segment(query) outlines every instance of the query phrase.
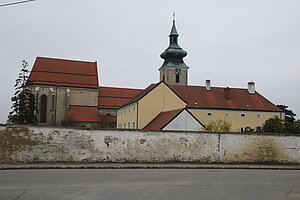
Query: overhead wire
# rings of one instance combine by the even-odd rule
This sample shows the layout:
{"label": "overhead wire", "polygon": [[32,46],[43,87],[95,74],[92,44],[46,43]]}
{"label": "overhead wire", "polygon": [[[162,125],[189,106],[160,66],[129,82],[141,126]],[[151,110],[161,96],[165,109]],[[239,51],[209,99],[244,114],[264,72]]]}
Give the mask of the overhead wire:
{"label": "overhead wire", "polygon": [[31,2],[36,0],[25,0],[23,1],[13,2],[4,4],[0,4],[0,7],[9,6],[19,4]]}

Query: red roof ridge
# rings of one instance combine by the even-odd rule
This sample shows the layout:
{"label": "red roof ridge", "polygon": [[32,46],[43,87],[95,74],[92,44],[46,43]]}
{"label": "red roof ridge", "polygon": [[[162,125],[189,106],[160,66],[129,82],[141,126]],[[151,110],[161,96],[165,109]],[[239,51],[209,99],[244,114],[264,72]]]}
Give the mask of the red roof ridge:
{"label": "red roof ridge", "polygon": [[[212,86],[209,88],[214,89],[212,88],[219,89],[224,89],[228,87],[231,89],[238,90],[249,90],[246,88],[233,87],[227,86]],[[167,84],[166,82],[167,85],[172,86],[176,86],[191,87],[199,87],[204,88],[207,86],[199,85],[181,85]]]}
{"label": "red roof ridge", "polygon": [[97,61],[87,61],[77,60],[71,59],[57,58],[49,57],[37,56],[36,60],[37,59],[39,58],[40,59],[55,60],[66,61],[73,62],[88,63],[97,63]]}
{"label": "red roof ridge", "polygon": [[99,86],[99,88],[104,88],[119,89],[134,90],[141,90],[141,91],[145,89],[133,88],[129,88],[125,87],[124,89],[124,87],[110,86]]}

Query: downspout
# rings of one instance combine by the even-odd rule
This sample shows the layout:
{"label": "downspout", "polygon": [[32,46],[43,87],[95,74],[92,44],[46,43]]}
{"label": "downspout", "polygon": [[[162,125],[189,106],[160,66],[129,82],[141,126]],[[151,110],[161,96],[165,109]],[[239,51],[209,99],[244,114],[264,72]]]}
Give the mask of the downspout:
{"label": "downspout", "polygon": [[38,118],[38,125],[40,122],[40,111],[39,96],[39,87],[37,87],[35,88],[36,94],[36,110],[35,110],[37,118]]}
{"label": "downspout", "polygon": [[138,124],[138,100],[137,102],[137,113],[136,126],[137,128],[135,129],[139,129]]}
{"label": "downspout", "polygon": [[55,127],[57,124],[57,115],[56,117],[57,113],[57,91],[58,85],[58,81],[56,81],[56,89],[55,102],[55,117],[54,115],[55,119]]}

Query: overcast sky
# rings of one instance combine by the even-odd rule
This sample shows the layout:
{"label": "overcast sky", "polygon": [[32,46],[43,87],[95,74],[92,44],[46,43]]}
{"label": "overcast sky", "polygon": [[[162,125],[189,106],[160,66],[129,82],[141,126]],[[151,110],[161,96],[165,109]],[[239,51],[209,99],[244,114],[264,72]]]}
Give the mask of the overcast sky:
{"label": "overcast sky", "polygon": [[[286,104],[300,117],[300,0],[185,0],[111,0],[107,1],[91,0],[35,0],[37,1],[12,6],[0,7],[0,89],[1,93],[0,116],[0,122],[5,122],[11,106],[10,99],[14,91],[13,85],[21,68],[21,59],[27,60],[31,68],[37,56],[93,61],[97,60],[100,85],[136,88],[146,88],[150,83],[159,82],[159,68],[163,62],[159,55],[168,47],[168,37],[172,23],[172,12],[176,11],[176,24],[179,35],[179,45],[188,52],[185,62],[189,67],[189,85],[204,85],[205,79],[211,79],[213,86],[225,86],[241,88],[247,88],[247,82],[253,80],[256,84],[256,90],[275,104]],[[1,5],[14,0],[0,0]]]}

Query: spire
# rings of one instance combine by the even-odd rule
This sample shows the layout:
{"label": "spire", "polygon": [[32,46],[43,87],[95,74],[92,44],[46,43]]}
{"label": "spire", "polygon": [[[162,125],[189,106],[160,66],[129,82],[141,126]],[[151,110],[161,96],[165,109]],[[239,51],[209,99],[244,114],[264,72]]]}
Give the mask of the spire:
{"label": "spire", "polygon": [[178,39],[179,33],[178,35],[175,23],[175,13],[173,13],[173,22],[171,30],[169,37],[170,38],[170,42],[169,47],[159,56],[165,60],[162,66],[163,67],[184,67],[188,68],[188,66],[184,63],[183,59],[187,54],[187,52],[182,49],[178,44]]}
{"label": "spire", "polygon": [[173,25],[170,33],[170,36],[179,36],[179,34],[177,32],[175,24],[175,21],[173,21]]}
{"label": "spire", "polygon": [[173,23],[172,28],[170,33],[170,37],[171,35],[175,36],[179,36],[176,29],[175,22],[175,12],[173,12]]}

